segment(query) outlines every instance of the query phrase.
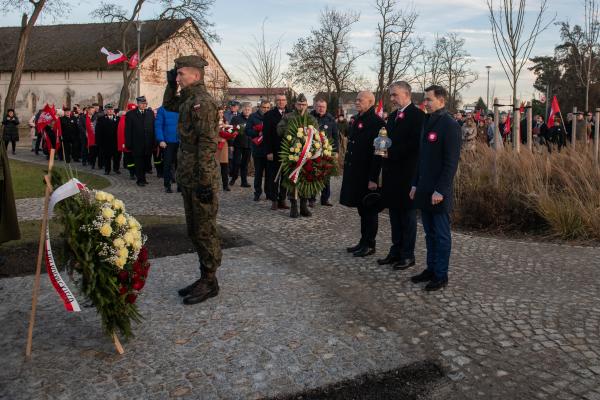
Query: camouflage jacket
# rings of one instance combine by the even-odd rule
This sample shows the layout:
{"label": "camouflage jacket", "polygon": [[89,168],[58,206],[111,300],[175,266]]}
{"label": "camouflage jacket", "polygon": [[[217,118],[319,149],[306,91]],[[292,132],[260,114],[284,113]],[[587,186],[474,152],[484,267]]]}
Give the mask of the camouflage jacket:
{"label": "camouflage jacket", "polygon": [[180,186],[195,188],[200,185],[217,187],[218,176],[217,163],[215,157],[217,146],[218,116],[217,105],[207,90],[203,82],[199,82],[185,88],[177,95],[176,90],[167,85],[163,99],[163,105],[166,110],[179,113],[178,126],[178,131],[180,138],[177,173],[177,181]]}

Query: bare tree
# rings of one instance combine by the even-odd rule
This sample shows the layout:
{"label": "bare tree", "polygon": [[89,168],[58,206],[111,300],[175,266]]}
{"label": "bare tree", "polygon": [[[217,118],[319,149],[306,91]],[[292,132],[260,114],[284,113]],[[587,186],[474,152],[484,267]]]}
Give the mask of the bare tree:
{"label": "bare tree", "polygon": [[584,4],[584,22],[583,26],[575,25],[572,31],[568,22],[561,22],[561,36],[566,43],[558,48],[565,48],[570,51],[570,56],[565,58],[571,61],[577,76],[582,85],[585,89],[585,111],[589,110],[589,95],[591,82],[598,65],[600,50],[599,38],[600,34],[599,7],[595,0],[583,0]]}
{"label": "bare tree", "polygon": [[352,26],[359,20],[361,14],[350,11],[344,12],[333,9],[325,8],[321,13],[318,29],[313,29],[308,37],[299,39],[289,54],[290,67],[288,76],[292,77],[294,82],[303,84],[308,88],[317,91],[325,90],[331,98],[332,93],[339,99],[343,91],[353,90],[358,82],[362,82],[364,78],[356,76],[355,69],[356,61],[368,51],[357,52],[349,41]]}
{"label": "bare tree", "polygon": [[266,18],[262,24],[260,38],[254,37],[254,43],[249,50],[242,50],[248,64],[248,72],[258,87],[265,89],[266,99],[270,101],[273,89],[279,86],[283,83],[283,77],[281,65],[281,38],[271,43],[267,43],[265,35],[265,28]]}
{"label": "bare tree", "polygon": [[497,8],[494,0],[486,0],[489,11],[489,17],[492,29],[492,33],[495,51],[511,87],[513,102],[516,102],[518,80],[521,72],[528,60],[538,37],[553,22],[554,18],[547,22],[543,19],[548,7],[548,0],[540,0],[540,5],[536,12],[533,24],[528,32],[525,32],[526,26],[525,20],[526,10],[526,0],[519,0],[518,5],[512,0],[498,0]]}
{"label": "bare tree", "polygon": [[398,4],[396,0],[376,0],[375,5],[380,18],[376,28],[378,40],[375,51],[378,58],[378,67],[377,98],[384,99],[384,105],[387,99],[384,95],[384,91],[391,83],[400,79],[413,80],[406,75],[415,62],[416,57],[422,52],[422,40],[413,36],[415,25],[418,15],[414,10],[397,10]]}
{"label": "bare tree", "polygon": [[442,49],[439,41],[439,37],[436,33],[434,43],[431,49],[425,49],[417,55],[412,66],[412,72],[414,79],[418,84],[421,91],[424,92],[429,85],[442,85],[441,67],[442,61]]}
{"label": "bare tree", "polygon": [[460,92],[477,80],[478,75],[468,68],[474,61],[470,55],[464,48],[465,40],[458,37],[457,33],[450,33],[446,37],[438,38],[434,46],[436,54],[439,54],[439,82],[447,86],[449,99],[448,104],[449,109],[455,111],[458,107],[460,99]]}
{"label": "bare tree", "polygon": [[30,0],[26,1],[0,0],[0,9],[5,11],[12,10],[23,12],[21,20],[21,28],[17,50],[15,57],[14,65],[5,100],[4,109],[15,108],[16,100],[20,86],[22,74],[25,64],[26,52],[33,27],[36,23],[38,18],[44,9],[50,15],[56,16],[58,11],[66,6],[62,0]]}
{"label": "bare tree", "polygon": [[[205,39],[216,42],[219,38],[211,28],[215,25],[208,20],[210,7],[214,4],[214,0],[160,0],[157,14],[154,18],[159,22],[154,27],[153,40],[146,42],[138,55],[140,62],[149,54],[158,48],[161,44],[158,33],[168,21],[188,18],[193,20]],[[130,42],[128,38],[136,29],[136,23],[144,6],[151,2],[147,0],[136,0],[131,10],[127,10],[117,3],[102,2],[99,7],[91,12],[91,16],[107,22],[121,22],[120,38],[121,44],[121,51],[125,54],[129,54],[138,44]],[[123,83],[119,100],[119,108],[124,109],[130,98],[130,88],[137,71],[129,69],[127,63],[122,64]],[[175,35],[189,40],[191,44],[194,34],[193,30],[187,29],[179,32]]]}

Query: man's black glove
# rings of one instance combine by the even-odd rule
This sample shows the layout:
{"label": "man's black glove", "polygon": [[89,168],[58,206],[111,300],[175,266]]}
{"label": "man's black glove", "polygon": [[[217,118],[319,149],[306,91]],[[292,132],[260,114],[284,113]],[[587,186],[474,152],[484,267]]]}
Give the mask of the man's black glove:
{"label": "man's black glove", "polygon": [[177,87],[176,77],[177,79],[177,72],[176,68],[170,69],[172,70],[167,71],[167,82],[170,87],[175,88]]}
{"label": "man's black glove", "polygon": [[207,185],[200,185],[196,190],[196,196],[199,201],[204,204],[207,204],[212,202],[213,198],[213,191],[211,186]]}

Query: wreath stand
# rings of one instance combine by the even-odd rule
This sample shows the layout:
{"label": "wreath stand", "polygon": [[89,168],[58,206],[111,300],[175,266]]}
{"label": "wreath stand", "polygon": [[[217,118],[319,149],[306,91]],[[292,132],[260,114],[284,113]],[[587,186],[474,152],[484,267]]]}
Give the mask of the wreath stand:
{"label": "wreath stand", "polygon": [[[45,191],[44,204],[41,225],[40,237],[33,290],[32,299],[32,305],[27,336],[26,353],[26,358],[31,359],[33,329],[35,322],[36,309],[40,283],[42,258],[44,253],[45,236],[48,222],[48,210],[50,197],[53,191],[51,181],[51,173],[54,163],[55,149],[51,148],[49,155],[48,172],[44,177],[45,185]],[[114,345],[118,354],[124,354],[124,350],[115,332],[112,336]]]}

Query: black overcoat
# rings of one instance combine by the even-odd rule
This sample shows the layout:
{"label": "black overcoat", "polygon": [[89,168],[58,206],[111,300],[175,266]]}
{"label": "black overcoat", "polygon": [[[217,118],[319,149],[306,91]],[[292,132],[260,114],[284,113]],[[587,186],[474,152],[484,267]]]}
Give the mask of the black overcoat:
{"label": "black overcoat", "polygon": [[369,181],[378,182],[381,165],[381,156],[374,156],[374,141],[377,137],[381,128],[385,126],[385,122],[375,113],[374,107],[371,107],[368,111],[354,116],[350,122],[348,133],[348,141],[344,164],[343,178],[340,196],[340,204],[350,207],[356,207],[360,206],[365,195],[369,193],[368,184]]}
{"label": "black overcoat", "polygon": [[147,108],[143,115],[139,109],[131,110],[126,113],[125,128],[125,133],[126,147],[132,152],[134,157],[140,157],[150,155],[155,147],[155,117],[153,111],[149,108]]}
{"label": "black overcoat", "polygon": [[[432,212],[450,212],[452,208],[453,196],[453,181],[457,170],[460,157],[461,141],[461,129],[459,125],[445,109],[442,109],[426,116],[421,143],[418,167],[413,184],[416,188],[415,206],[420,209]],[[435,191],[443,195],[445,199],[437,205],[433,206],[431,202],[431,197]]]}
{"label": "black overcoat", "polygon": [[382,186],[381,191],[384,208],[397,208],[406,209],[412,207],[412,202],[409,197],[412,182],[416,172],[418,160],[421,135],[425,116],[424,112],[411,103],[401,113],[397,110],[390,114],[386,126],[387,132],[392,144],[388,151],[388,157],[382,160]]}
{"label": "black overcoat", "polygon": [[119,116],[110,117],[105,115],[97,119],[96,128],[96,144],[100,147],[103,154],[111,155],[117,151],[117,133],[119,121]]}

